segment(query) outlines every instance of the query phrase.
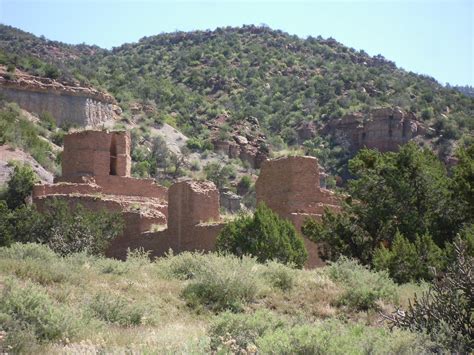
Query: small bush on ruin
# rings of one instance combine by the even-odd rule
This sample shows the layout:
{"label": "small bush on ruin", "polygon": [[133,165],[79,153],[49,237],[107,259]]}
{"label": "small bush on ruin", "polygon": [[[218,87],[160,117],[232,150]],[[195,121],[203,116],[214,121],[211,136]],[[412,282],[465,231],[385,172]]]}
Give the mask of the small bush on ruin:
{"label": "small bush on ruin", "polygon": [[224,252],[229,252],[239,256],[248,254],[256,257],[259,262],[264,262],[268,260],[275,260],[282,263],[295,265],[297,267],[301,268],[304,264],[307,258],[307,252],[302,239],[298,236],[294,227],[291,222],[283,219],[262,203],[257,208],[256,213],[252,216],[247,216],[243,215],[225,226],[218,236],[216,244],[216,250]]}

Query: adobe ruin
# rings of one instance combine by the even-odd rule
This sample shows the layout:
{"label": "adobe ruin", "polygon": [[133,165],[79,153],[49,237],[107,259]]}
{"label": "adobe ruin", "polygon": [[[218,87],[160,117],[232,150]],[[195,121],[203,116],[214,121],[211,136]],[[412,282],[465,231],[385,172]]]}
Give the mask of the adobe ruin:
{"label": "adobe ruin", "polygon": [[[48,201],[54,198],[66,200],[71,207],[80,204],[92,210],[104,209],[121,213],[125,224],[123,234],[111,243],[106,255],[122,259],[126,257],[127,248],[145,247],[155,256],[162,255],[171,248],[175,251],[190,250],[212,250],[215,239],[220,229],[219,218],[219,192],[212,182],[184,181],[178,182],[168,189],[158,184],[152,179],[137,179],[131,177],[130,138],[129,133],[88,130],[65,135],[62,165],[63,175],[55,179],[53,184],[36,185],[33,190],[33,201],[40,211],[46,209]],[[151,231],[157,226],[166,227],[170,227],[156,234]]]}
{"label": "adobe ruin", "polygon": [[[54,184],[35,185],[33,192],[33,201],[40,211],[46,210],[48,201],[54,198],[66,200],[71,208],[78,204],[95,211],[103,209],[120,213],[124,220],[125,225],[122,235],[112,241],[106,253],[110,257],[124,259],[128,249],[144,248],[153,256],[162,256],[171,249],[175,252],[188,251],[214,251],[217,235],[224,226],[219,213],[220,206],[218,190],[213,182],[185,180],[175,183],[168,189],[158,184],[152,179],[138,179],[130,177],[131,164],[130,153],[130,134],[123,132],[83,131],[67,135],[64,140],[63,165],[63,176],[56,178]],[[281,216],[290,220],[299,231],[305,218],[319,218],[324,212],[324,207],[338,210],[339,200],[331,191],[319,187],[319,171],[317,160],[311,157],[288,157],[263,162],[260,175],[256,183],[257,201],[262,201]],[[323,265],[318,255],[316,245],[308,240],[304,240],[310,256],[307,266],[311,267]]]}
{"label": "adobe ruin", "polygon": [[[317,159],[313,157],[294,156],[265,161],[262,165],[260,173],[255,185],[257,198],[257,203],[263,202],[281,217],[290,220],[295,226],[299,233],[306,218],[320,219],[326,208],[337,212],[340,208],[341,198],[331,191],[320,187],[320,173]],[[305,245],[308,251],[307,267],[323,266],[323,262],[319,257],[316,244],[304,238]]]}

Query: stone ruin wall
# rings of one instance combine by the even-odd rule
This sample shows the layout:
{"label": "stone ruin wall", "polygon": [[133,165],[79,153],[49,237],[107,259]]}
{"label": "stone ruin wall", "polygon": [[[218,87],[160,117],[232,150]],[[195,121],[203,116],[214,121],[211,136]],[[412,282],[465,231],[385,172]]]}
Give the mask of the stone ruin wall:
{"label": "stone ruin wall", "polygon": [[[126,226],[122,235],[113,240],[106,254],[106,256],[124,259],[128,249],[144,248],[154,256],[162,256],[172,248],[175,252],[199,250],[204,251],[214,251],[217,235],[225,224],[220,219],[219,191],[212,182],[187,180],[175,183],[168,189],[157,184],[152,179],[135,179],[130,177],[130,139],[127,133],[111,133],[99,131],[84,131],[65,136],[65,153],[63,161],[63,176],[57,179],[55,184],[35,185],[33,192],[33,201],[41,212],[48,208],[48,201],[54,198],[64,199],[72,209],[79,204],[93,211],[104,209],[122,214]],[[299,231],[305,218],[320,218],[326,207],[338,211],[340,199],[330,191],[319,187],[319,170],[316,158],[306,157],[289,157],[264,162],[256,184],[257,202],[264,202],[281,217],[289,219]],[[316,244],[304,238],[309,256],[307,267],[324,265],[319,258]],[[152,233],[153,225],[167,226],[164,230]],[[110,175],[112,171],[121,175]],[[116,172],[110,167],[117,166]]]}
{"label": "stone ruin wall", "polygon": [[[256,183],[257,203],[263,202],[281,217],[289,220],[294,224],[297,231],[301,233],[301,228],[306,218],[320,219],[326,208],[336,211],[340,209],[340,198],[329,190],[320,187],[319,168],[316,157],[288,157],[265,161],[262,165],[261,171]],[[307,267],[314,267],[324,265],[318,254],[317,245],[304,237],[305,245],[308,251]]]}
{"label": "stone ruin wall", "polygon": [[131,236],[125,234],[113,241],[106,255],[121,258],[125,258],[127,248],[133,249],[142,248],[150,252],[151,256],[162,256],[171,249],[176,252],[189,251],[214,251],[217,235],[225,224],[220,222],[219,207],[219,193],[216,187],[212,182],[204,181],[193,181],[188,180],[176,183],[169,188],[167,229],[157,232],[148,232]]}
{"label": "stone ruin wall", "polygon": [[[106,254],[111,257],[125,259],[127,250],[142,247],[151,251],[154,256],[161,256],[171,248],[176,251],[189,250],[213,250],[217,235],[223,225],[219,221],[219,192],[213,183],[209,182],[188,181],[178,182],[168,189],[155,183],[154,179],[137,179],[130,177],[131,160],[130,155],[130,137],[128,133],[89,130],[66,135],[64,141],[63,164],[63,175],[55,179],[55,183],[36,185],[33,190],[33,201],[41,212],[48,208],[48,202],[54,199],[66,200],[71,209],[80,204],[93,211],[106,210],[120,213],[124,219],[125,226],[122,235],[112,242]],[[153,225],[169,226],[164,231],[152,233]]]}
{"label": "stone ruin wall", "polygon": [[98,125],[105,121],[118,118],[121,114],[121,110],[112,96],[98,91],[92,88],[72,86],[51,79],[32,76],[18,70],[15,71],[15,77],[11,79],[11,74],[7,73],[4,67],[0,65],[0,95],[6,99],[17,103],[22,109],[39,114],[48,112],[55,118],[58,125],[67,124],[75,124],[81,126],[93,126]]}
{"label": "stone ruin wall", "polygon": [[83,131],[66,135],[64,138],[64,148],[62,158],[62,178],[81,176],[115,176],[130,177],[131,173],[130,142],[130,133],[120,132],[109,133],[104,131]]}

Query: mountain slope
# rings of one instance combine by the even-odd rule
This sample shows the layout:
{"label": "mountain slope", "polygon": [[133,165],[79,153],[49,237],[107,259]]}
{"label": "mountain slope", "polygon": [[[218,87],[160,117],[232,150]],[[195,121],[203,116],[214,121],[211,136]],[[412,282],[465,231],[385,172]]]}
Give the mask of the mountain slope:
{"label": "mountain slope", "polygon": [[[303,39],[264,27],[246,26],[239,28],[219,28],[214,31],[177,32],[142,38],[138,43],[125,44],[110,51],[88,46],[72,46],[40,39],[30,35],[19,35],[17,30],[3,26],[1,32],[0,49],[18,51],[58,66],[61,75],[106,89],[114,95],[125,111],[125,119],[141,111],[147,111],[143,125],[152,125],[164,121],[177,126],[187,135],[203,141],[209,140],[208,123],[225,114],[229,125],[250,117],[257,119],[272,145],[278,148],[285,144],[293,145],[297,143],[295,128],[306,122],[320,124],[350,112],[368,112],[371,108],[383,106],[396,106],[415,115],[433,130],[429,139],[435,148],[441,146],[449,153],[454,141],[471,139],[474,128],[474,100],[454,90],[444,88],[432,78],[405,71],[381,56],[370,57],[364,52],[349,48],[332,39],[312,38]],[[335,144],[327,137],[322,137],[324,156],[334,156],[325,163],[337,174],[334,164],[342,166],[349,154],[335,152]]]}

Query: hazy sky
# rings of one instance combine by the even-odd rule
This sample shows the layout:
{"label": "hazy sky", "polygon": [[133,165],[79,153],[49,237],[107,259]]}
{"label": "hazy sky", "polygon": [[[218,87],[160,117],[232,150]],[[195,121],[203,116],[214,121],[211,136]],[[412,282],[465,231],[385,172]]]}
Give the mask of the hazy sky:
{"label": "hazy sky", "polygon": [[220,26],[239,26],[245,24],[265,24],[301,37],[321,35],[325,37],[331,37],[348,46],[363,50],[372,55],[381,54],[407,70],[429,75],[443,83],[474,85],[474,0],[390,0],[289,1],[183,1],[61,0],[0,0],[0,22],[52,39],[74,44],[82,42],[108,48],[127,42],[136,42],[140,37],[179,30],[213,29]]}

